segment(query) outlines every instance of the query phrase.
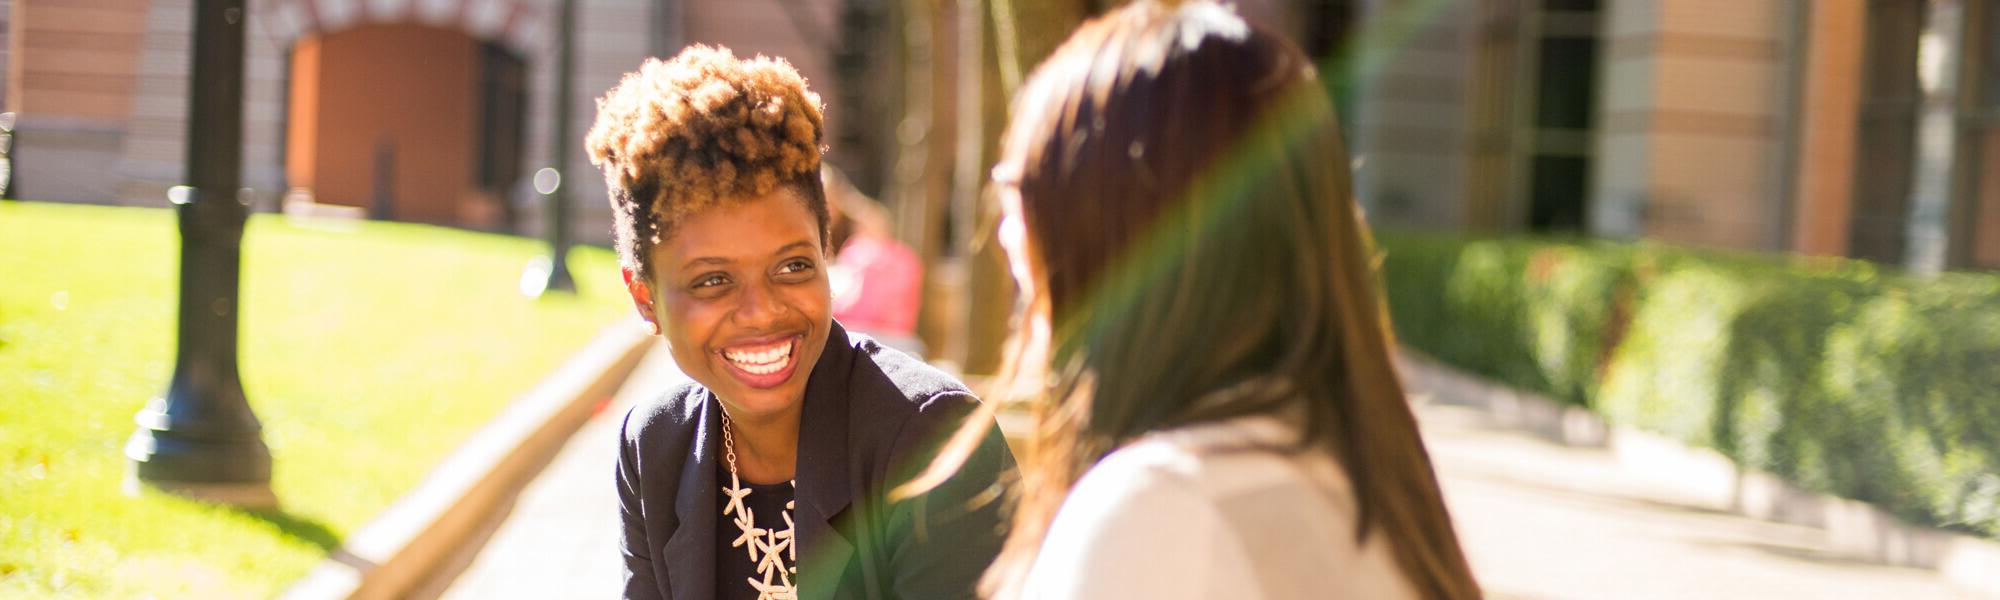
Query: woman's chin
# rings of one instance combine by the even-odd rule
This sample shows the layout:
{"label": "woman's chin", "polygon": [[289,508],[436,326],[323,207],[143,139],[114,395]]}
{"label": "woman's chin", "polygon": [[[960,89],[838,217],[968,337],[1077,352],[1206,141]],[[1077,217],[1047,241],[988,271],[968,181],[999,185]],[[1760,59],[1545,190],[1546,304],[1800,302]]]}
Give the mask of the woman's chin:
{"label": "woman's chin", "polygon": [[776,370],[760,372],[740,368],[725,359],[714,371],[726,381],[726,386],[711,386],[722,393],[739,417],[753,417],[780,414],[796,408],[802,401],[804,393],[804,382],[810,370],[801,364],[790,364]]}
{"label": "woman's chin", "polygon": [[697,380],[726,402],[733,417],[755,418],[779,415],[798,410],[805,395],[808,381],[823,353],[827,338],[827,324],[817,328],[807,326],[796,328],[793,333],[734,339],[727,343],[705,346],[699,355],[676,357],[691,359],[698,357],[701,373]]}
{"label": "woman's chin", "polygon": [[751,420],[760,421],[783,415],[801,405],[800,398],[796,397],[790,398],[760,397],[764,394],[757,394],[738,400],[732,399],[725,403],[730,417],[739,421]]}

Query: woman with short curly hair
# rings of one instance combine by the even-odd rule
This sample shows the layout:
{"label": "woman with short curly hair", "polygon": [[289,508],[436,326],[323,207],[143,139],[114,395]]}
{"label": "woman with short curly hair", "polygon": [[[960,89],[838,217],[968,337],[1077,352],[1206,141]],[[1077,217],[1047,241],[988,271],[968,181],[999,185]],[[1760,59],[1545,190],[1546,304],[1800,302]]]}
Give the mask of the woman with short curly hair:
{"label": "woman with short curly hair", "polygon": [[819,173],[823,127],[820,99],[790,65],[776,58],[740,59],[726,49],[694,45],[668,61],[649,59],[604,96],[586,145],[592,160],[605,174],[614,210],[617,246],[634,306],[691,380],[625,416],[616,478],[620,494],[626,598],[970,598],[975,581],[998,550],[1000,523],[992,489],[1014,460],[989,416],[984,440],[965,470],[924,496],[889,501],[886,493],[928,463],[937,446],[979,403],[963,385],[922,362],[847,331],[831,319],[826,200]]}

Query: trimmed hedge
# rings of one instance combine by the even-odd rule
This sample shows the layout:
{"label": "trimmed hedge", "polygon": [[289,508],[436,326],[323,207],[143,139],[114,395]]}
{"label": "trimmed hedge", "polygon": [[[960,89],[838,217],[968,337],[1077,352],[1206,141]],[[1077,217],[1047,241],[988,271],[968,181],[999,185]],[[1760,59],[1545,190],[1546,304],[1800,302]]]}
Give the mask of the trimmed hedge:
{"label": "trimmed hedge", "polygon": [[1383,231],[1384,281],[1396,330],[1403,344],[1465,370],[1598,412],[1610,420],[1716,449],[1744,466],[1776,473],[1810,489],[1873,503],[1914,522],[2000,537],[2000,275],[1959,272],[1918,279],[1858,261],[1775,257],[1600,241],[1553,239],[1476,239]]}

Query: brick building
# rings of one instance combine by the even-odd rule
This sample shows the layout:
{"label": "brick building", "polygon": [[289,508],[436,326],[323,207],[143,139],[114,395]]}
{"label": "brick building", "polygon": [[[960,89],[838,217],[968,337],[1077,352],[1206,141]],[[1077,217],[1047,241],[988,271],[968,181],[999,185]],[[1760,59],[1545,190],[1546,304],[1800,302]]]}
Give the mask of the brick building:
{"label": "brick building", "polygon": [[1521,0],[1411,2],[1354,2],[1374,64],[1365,64],[1353,107],[1359,190],[1380,223],[1492,231],[1558,230],[1731,248],[1861,257],[1923,269],[2000,267],[2000,3],[1989,0]]}
{"label": "brick building", "polygon": [[[537,232],[539,213],[527,176],[556,160],[547,149],[553,115],[556,0],[250,0],[245,82],[244,185],[255,190],[260,209],[273,207],[288,190],[323,203],[353,206],[377,217],[506,231]],[[13,0],[7,8],[5,109],[20,113],[16,151],[17,197],[42,200],[165,206],[165,190],[181,178],[192,0]],[[579,0],[572,130],[580,139],[595,116],[594,99],[647,56],[666,54],[692,42],[723,43],[742,53],[786,56],[830,99],[837,52],[826,50],[840,14],[839,0]],[[609,215],[601,179],[579,150],[569,157],[566,184],[578,215],[577,235],[587,241],[608,241]]]}

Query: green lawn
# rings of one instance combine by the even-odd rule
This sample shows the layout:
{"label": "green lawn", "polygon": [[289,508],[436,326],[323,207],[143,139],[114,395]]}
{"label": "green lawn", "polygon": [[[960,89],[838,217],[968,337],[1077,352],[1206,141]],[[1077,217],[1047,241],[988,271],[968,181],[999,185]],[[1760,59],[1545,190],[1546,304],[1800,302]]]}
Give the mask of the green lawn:
{"label": "green lawn", "polygon": [[0,597],[269,597],[281,591],[352,532],[424,477],[432,465],[604,327],[629,314],[610,252],[588,247],[571,254],[581,296],[528,300],[515,291],[523,266],[544,247],[537,241],[421,226],[370,222],[316,227],[294,225],[272,214],[253,217],[245,237],[240,360],[245,390],[260,417],[275,460],[274,486],[283,511],[262,514],[204,505],[153,492],[133,499],[119,493],[127,462],[121,453],[139,408],[163,390],[172,368],[178,233],[170,210],[0,202]]}

